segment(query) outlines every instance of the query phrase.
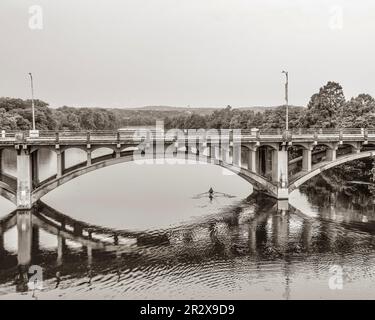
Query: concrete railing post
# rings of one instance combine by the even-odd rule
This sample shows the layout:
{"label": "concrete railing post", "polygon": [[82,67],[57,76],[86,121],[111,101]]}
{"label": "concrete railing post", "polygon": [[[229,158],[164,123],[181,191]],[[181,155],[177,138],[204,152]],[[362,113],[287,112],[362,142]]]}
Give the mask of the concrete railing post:
{"label": "concrete railing post", "polygon": [[366,127],[364,130],[363,137],[364,135],[364,140],[367,141],[368,139],[368,130]]}

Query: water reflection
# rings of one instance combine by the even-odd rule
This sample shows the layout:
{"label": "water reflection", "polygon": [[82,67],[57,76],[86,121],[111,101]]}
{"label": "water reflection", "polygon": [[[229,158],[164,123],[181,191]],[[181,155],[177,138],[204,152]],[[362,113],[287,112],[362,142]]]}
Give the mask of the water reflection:
{"label": "water reflection", "polygon": [[[319,205],[319,216],[314,218],[285,202],[279,202],[255,193],[247,199],[216,214],[195,219],[194,223],[150,231],[116,230],[97,226],[73,219],[40,202],[32,211],[14,211],[0,221],[0,252],[1,256],[0,289],[3,294],[15,292],[29,292],[29,265],[40,265],[43,269],[44,289],[32,294],[47,297],[99,297],[122,298],[146,297],[150,298],[181,297],[226,297],[230,298],[263,297],[289,298],[299,294],[307,278],[313,286],[320,285],[318,293],[328,297],[332,293],[325,282],[328,275],[327,268],[338,261],[355,268],[360,267],[370,270],[374,260],[375,244],[373,236],[375,232],[374,212],[363,197],[347,198],[341,193],[323,194],[321,189],[316,198]],[[15,229],[17,236],[17,251],[6,250],[4,235]],[[374,280],[371,272],[363,275],[365,280]],[[353,212],[352,207],[363,209]],[[361,264],[357,260],[359,255]]]}

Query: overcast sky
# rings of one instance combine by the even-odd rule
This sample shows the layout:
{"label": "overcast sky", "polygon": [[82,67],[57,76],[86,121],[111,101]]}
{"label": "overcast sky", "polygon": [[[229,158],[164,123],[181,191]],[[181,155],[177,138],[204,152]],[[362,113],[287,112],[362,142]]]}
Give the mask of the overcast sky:
{"label": "overcast sky", "polygon": [[[311,95],[329,80],[341,82],[347,99],[364,91],[375,96],[375,0],[354,1],[250,0],[38,0],[0,0],[0,96],[29,98],[28,72],[33,72],[35,83],[35,95],[52,105],[123,107],[151,105],[196,106],[226,106],[279,105],[283,103],[283,80],[282,69],[288,69],[290,74],[290,104],[306,105]],[[28,13],[31,5],[40,5],[43,15],[43,29],[35,29],[35,12]]]}

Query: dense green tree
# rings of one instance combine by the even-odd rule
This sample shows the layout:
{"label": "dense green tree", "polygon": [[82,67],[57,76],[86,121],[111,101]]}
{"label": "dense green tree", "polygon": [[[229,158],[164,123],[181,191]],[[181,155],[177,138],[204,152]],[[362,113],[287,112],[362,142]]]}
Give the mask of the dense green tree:
{"label": "dense green tree", "polygon": [[314,94],[311,98],[306,111],[300,117],[300,126],[308,128],[312,127],[329,128],[335,128],[340,126],[346,101],[344,95],[341,85],[335,82],[329,82],[321,88],[320,87],[319,93]]}
{"label": "dense green tree", "polygon": [[346,127],[359,128],[363,128],[374,127],[375,123],[375,99],[371,96],[367,94],[361,94],[356,97],[348,101],[345,106],[343,116],[343,126]]}

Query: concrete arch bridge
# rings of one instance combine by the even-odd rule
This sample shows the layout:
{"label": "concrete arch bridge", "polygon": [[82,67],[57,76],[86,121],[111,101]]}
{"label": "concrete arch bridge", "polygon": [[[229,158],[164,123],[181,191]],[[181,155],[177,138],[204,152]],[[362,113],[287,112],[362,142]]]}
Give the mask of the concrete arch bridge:
{"label": "concrete arch bridge", "polygon": [[[288,199],[290,193],[302,184],[323,171],[353,160],[375,156],[375,129],[302,129],[285,132],[278,130],[218,130],[204,132],[197,130],[177,130],[166,132],[162,130],[129,130],[114,131],[74,132],[69,131],[55,132],[48,131],[40,133],[38,137],[29,136],[28,132],[7,132],[0,137],[1,174],[0,179],[0,194],[17,205],[17,209],[28,209],[43,196],[63,184],[86,173],[108,166],[120,163],[134,161],[152,162],[161,159],[169,158],[190,161],[199,161],[221,166],[235,173],[252,184],[254,188],[278,199]],[[40,173],[45,165],[38,156],[44,149],[54,153],[56,173],[42,180]],[[69,166],[69,149],[79,149],[85,156],[85,160]],[[13,173],[6,169],[10,164],[13,168]]]}

